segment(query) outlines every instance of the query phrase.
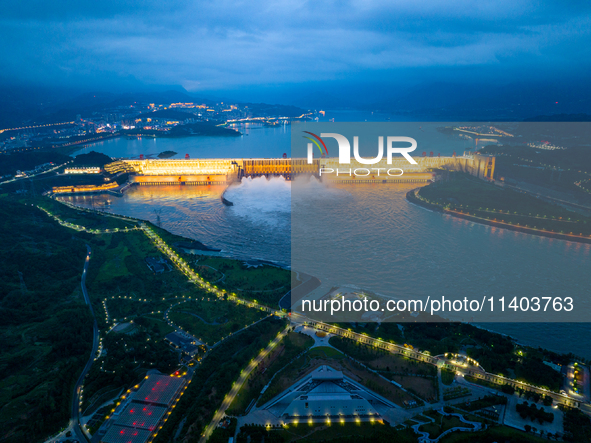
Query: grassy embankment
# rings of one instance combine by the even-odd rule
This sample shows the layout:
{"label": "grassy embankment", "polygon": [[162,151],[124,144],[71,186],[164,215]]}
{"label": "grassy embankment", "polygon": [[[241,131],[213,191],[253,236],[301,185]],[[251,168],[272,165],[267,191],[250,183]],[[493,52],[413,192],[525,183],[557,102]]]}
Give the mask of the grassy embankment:
{"label": "grassy embankment", "polygon": [[75,381],[89,356],[92,338],[92,322],[88,308],[84,304],[80,287],[80,278],[86,254],[84,239],[72,236],[72,231],[60,225],[37,208],[20,204],[5,198],[0,198],[0,334],[0,440],[7,442],[26,442],[42,440],[67,424],[70,416],[71,395]]}
{"label": "grassy embankment", "polygon": [[[9,443],[43,438],[59,430],[69,420],[72,385],[88,356],[92,334],[90,314],[81,297],[80,278],[88,243],[93,251],[87,278],[87,285],[99,325],[104,352],[93,366],[84,386],[83,411],[90,406],[89,413],[96,409],[100,403],[140,380],[148,369],[158,369],[166,373],[178,367],[178,356],[163,340],[165,335],[173,329],[163,320],[163,311],[183,297],[201,298],[207,295],[188,282],[185,276],[174,268],[162,274],[155,274],[146,266],[145,257],[163,257],[141,231],[95,234],[62,226],[53,218],[35,206],[42,206],[60,218],[77,225],[98,229],[123,229],[136,223],[89,212],[78,211],[42,197],[30,198],[4,194],[0,200],[4,238],[0,250],[3,261],[0,305],[2,354],[0,361],[0,429],[8,431],[2,435]],[[129,327],[119,332],[106,333],[114,322],[132,322]]]}
{"label": "grassy embankment", "polygon": [[[468,356],[476,360],[489,372],[512,377],[533,385],[545,387],[557,392],[562,382],[562,375],[542,362],[551,361],[562,365],[567,364],[576,357],[571,354],[559,354],[546,350],[517,345],[511,338],[482,329],[469,324],[453,322],[429,323],[420,322],[414,323],[404,323],[384,322],[377,329],[374,324],[360,325],[345,325],[354,331],[373,337],[400,344],[409,343],[413,345],[415,349],[420,349],[434,355],[444,354],[448,352],[457,353],[463,345],[471,345],[467,351]],[[386,352],[358,344],[362,348],[369,349],[361,352]],[[403,326],[403,333],[400,329],[399,325]],[[351,346],[358,346],[352,342]]]}
{"label": "grassy embankment", "polygon": [[380,349],[366,346],[345,338],[337,337],[331,337],[330,344],[369,367],[377,371],[383,376],[398,383],[410,392],[427,402],[433,402],[437,401],[438,395],[438,386],[437,371],[435,366],[399,355],[386,352]]}
{"label": "grassy embankment", "polygon": [[272,378],[298,355],[313,345],[313,341],[309,336],[294,332],[290,332],[267,358],[265,362],[254,371],[249,378],[247,383],[242,387],[228,411],[229,415],[240,415],[245,413],[250,404],[258,398],[263,387],[267,385]]}
{"label": "grassy embankment", "polygon": [[[484,148],[481,153],[496,155],[495,176],[533,184],[561,192],[567,193],[584,202],[591,203],[591,152],[587,146],[570,147],[566,150],[545,150],[534,148],[524,145],[510,146],[512,145],[499,146],[491,145]],[[579,140],[583,140],[588,136],[584,135]]]}
{"label": "grassy embankment", "polygon": [[556,234],[562,234],[571,238],[576,241],[591,241],[591,218],[579,214],[520,192],[510,189],[501,188],[463,173],[451,172],[448,180],[442,180],[422,188],[415,194],[419,201],[450,214],[508,228],[516,229],[539,235]]}
{"label": "grassy embankment", "polygon": [[279,301],[291,288],[291,271],[267,264],[260,264],[256,267],[248,267],[243,261],[220,257],[187,253],[181,247],[175,247],[176,244],[191,242],[192,240],[173,234],[150,223],[147,224],[171,247],[201,276],[212,283],[216,287],[245,299],[254,301],[277,310]]}
{"label": "grassy embankment", "polygon": [[177,325],[206,344],[210,346],[227,336],[269,315],[267,312],[232,303],[219,301],[215,297],[211,296],[202,299],[189,301],[178,305],[172,308],[168,317]]}
{"label": "grassy embankment", "polygon": [[234,382],[238,379],[240,373],[248,364],[286,325],[285,321],[277,318],[269,318],[226,340],[223,345],[212,350],[196,369],[192,381],[164,426],[159,432],[154,442],[158,443],[169,442],[178,431],[180,440],[197,441]]}

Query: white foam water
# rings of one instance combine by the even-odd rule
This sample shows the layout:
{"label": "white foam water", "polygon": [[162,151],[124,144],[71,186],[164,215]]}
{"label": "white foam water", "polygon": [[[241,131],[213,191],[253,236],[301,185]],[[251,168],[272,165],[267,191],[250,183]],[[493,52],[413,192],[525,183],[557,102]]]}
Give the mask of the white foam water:
{"label": "white foam water", "polygon": [[290,221],[291,207],[291,182],[282,177],[262,177],[254,178],[246,177],[238,184],[230,186],[225,194],[225,198],[229,201],[233,203],[231,210],[235,215],[256,224],[277,227],[283,227],[288,225]]}

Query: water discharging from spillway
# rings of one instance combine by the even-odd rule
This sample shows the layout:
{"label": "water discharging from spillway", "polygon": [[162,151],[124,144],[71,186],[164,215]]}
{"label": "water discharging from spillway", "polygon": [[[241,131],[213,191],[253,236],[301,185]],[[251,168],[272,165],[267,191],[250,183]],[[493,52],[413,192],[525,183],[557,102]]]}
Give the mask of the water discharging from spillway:
{"label": "water discharging from spillway", "polygon": [[287,228],[286,234],[289,235],[289,228],[291,208],[291,182],[282,177],[272,177],[268,179],[263,177],[252,178],[248,177],[242,179],[241,183],[230,186],[225,194],[225,198],[234,204],[231,208],[235,215],[244,219],[256,225],[278,228]]}
{"label": "water discharging from spillway", "polygon": [[[353,285],[378,293],[384,293],[382,285],[392,288],[401,296],[421,299],[429,295],[471,294],[494,295],[515,291],[528,295],[571,293],[580,294],[587,290],[588,280],[581,282],[581,276],[588,275],[591,245],[559,241],[496,228],[432,212],[408,203],[404,194],[417,185],[344,185],[331,187],[310,179],[301,189],[298,179],[292,182],[277,178],[257,178],[232,185],[225,195],[235,206],[225,206],[220,199],[226,185],[198,186],[134,186],[120,198],[109,196],[65,196],[60,198],[79,205],[140,218],[156,223],[159,212],[162,227],[176,234],[198,240],[211,247],[222,249],[224,255],[265,259],[292,265],[296,269],[318,276],[327,287]],[[591,346],[589,323],[571,326],[531,324],[524,328],[517,324],[491,324],[486,327],[511,334],[526,343],[585,355],[588,359]],[[307,236],[317,242],[316,249],[336,250],[339,257],[354,257],[361,271],[357,277],[327,273],[322,258],[303,250],[302,260],[291,261],[293,236],[296,247],[301,236]],[[314,208],[321,202],[339,215],[329,220]],[[577,342],[565,344],[564,339],[569,333],[578,336]],[[386,270],[376,276],[377,265]],[[325,235],[330,227],[332,235]]]}
{"label": "water discharging from spillway", "polygon": [[[209,247],[222,249],[221,255],[243,258],[254,258],[273,261],[287,266],[290,261],[290,232],[291,226],[290,211],[291,183],[280,177],[267,178],[261,177],[253,179],[246,178],[240,183],[234,184],[227,189],[225,185],[197,186],[138,186],[130,188],[123,197],[117,198],[107,195],[85,196],[68,196],[59,198],[77,205],[140,218],[156,223],[160,221],[161,227],[179,235],[200,241]],[[225,206],[220,199],[225,190],[226,199],[233,202],[234,206]]]}

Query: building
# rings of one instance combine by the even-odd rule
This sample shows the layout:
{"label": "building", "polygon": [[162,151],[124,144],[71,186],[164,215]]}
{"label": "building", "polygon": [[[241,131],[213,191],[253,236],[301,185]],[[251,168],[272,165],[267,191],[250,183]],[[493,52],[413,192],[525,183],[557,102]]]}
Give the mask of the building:
{"label": "building", "polygon": [[173,332],[168,334],[165,338],[172,346],[185,352],[192,357],[197,354],[199,350],[198,343],[191,337],[181,334],[177,332]]}
{"label": "building", "polygon": [[163,273],[167,268],[171,271],[171,269],[166,260],[162,258],[148,257],[146,257],[145,260],[147,265],[154,273],[159,274]]}
{"label": "building", "polygon": [[329,366],[323,366],[319,367],[262,407],[287,423],[292,423],[300,421],[316,422],[337,421],[366,421],[381,420],[381,413],[396,406],[392,402],[369,390],[358,383]]}
{"label": "building", "polygon": [[99,185],[85,185],[73,186],[53,187],[52,192],[56,194],[83,193],[98,193],[112,190],[120,186],[115,182]]}
{"label": "building", "polygon": [[99,167],[73,167],[69,168],[66,168],[64,171],[65,174],[97,174],[101,172],[101,168]]}
{"label": "building", "polygon": [[[104,166],[105,171],[111,174],[126,171],[132,173],[130,180],[141,185],[182,185],[189,184],[200,185],[225,184],[245,177],[272,176],[282,176],[289,180],[300,174],[320,176],[332,181],[355,182],[367,181],[385,183],[408,182],[428,182],[435,178],[435,170],[444,169],[466,172],[485,180],[494,180],[495,157],[477,154],[460,156],[442,157],[413,157],[417,164],[409,164],[405,158],[394,158],[390,164],[384,158],[369,169],[366,164],[361,163],[354,159],[344,168],[339,162],[339,157],[326,157],[314,159],[309,164],[307,159],[293,158],[259,159],[165,159],[129,159],[117,161]],[[358,177],[350,171],[360,170]],[[391,176],[387,171],[391,169],[395,171]],[[398,174],[398,169],[404,174]]]}
{"label": "building", "polygon": [[164,422],[181,395],[186,386],[186,379],[159,374],[148,376],[135,392],[128,396],[111,418],[111,422],[106,432],[100,439],[100,443],[147,443],[151,441]]}

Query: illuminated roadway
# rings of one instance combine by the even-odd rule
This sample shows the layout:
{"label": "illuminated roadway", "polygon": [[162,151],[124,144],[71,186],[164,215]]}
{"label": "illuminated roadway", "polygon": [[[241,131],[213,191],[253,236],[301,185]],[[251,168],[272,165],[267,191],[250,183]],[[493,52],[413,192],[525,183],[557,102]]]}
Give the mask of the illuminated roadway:
{"label": "illuminated roadway", "polygon": [[205,443],[209,438],[215,429],[218,423],[221,421],[225,414],[225,412],[231,404],[251,373],[276,346],[284,337],[290,328],[289,326],[275,337],[266,348],[261,351],[256,358],[252,360],[248,366],[242,371],[240,376],[224,399],[220,408],[216,412],[212,420],[205,430],[199,442],[200,443]]}
{"label": "illuminated roadway", "polygon": [[[477,362],[473,361],[471,365],[441,356],[432,356],[410,348],[347,330],[328,324],[312,320],[298,313],[292,313],[291,321],[302,324],[307,324],[318,329],[354,340],[361,343],[395,353],[403,354],[411,358],[438,366],[444,364],[450,366],[463,375],[470,375],[483,380],[500,384],[511,384],[518,387],[553,397],[556,401],[574,406],[581,401],[561,393],[555,393],[546,389],[512,379],[486,372]],[[154,231],[144,224],[139,225],[160,250],[166,254],[189,278],[193,282],[200,285],[204,289],[221,298],[226,293],[200,278],[177,253],[170,248]],[[267,311],[279,316],[285,316],[284,312],[264,306],[252,301],[241,299],[232,294],[227,294],[229,300]]]}
{"label": "illuminated roadway", "polygon": [[[558,401],[575,406],[581,401],[567,395],[554,393],[544,389],[515,380],[486,372],[479,366],[469,366],[463,362],[457,362],[442,356],[431,356],[415,350],[340,328],[321,322],[312,321],[304,316],[296,314],[291,318],[292,322],[297,322],[296,317],[300,317],[299,323],[307,324],[321,330],[356,340],[356,341],[392,352],[402,353],[409,357],[439,366],[442,363],[454,367],[459,374],[471,375],[484,380],[512,384],[533,391],[549,395]],[[140,227],[161,251],[165,253],[190,280],[210,292],[220,297],[227,295],[229,300],[267,311],[284,318],[285,313],[259,304],[251,301],[241,299],[233,295],[228,294],[200,278],[175,251],[170,248],[157,234],[144,223],[140,223]],[[225,398],[220,409],[215,413],[214,417],[201,438],[199,443],[204,443],[210,436],[252,371],[273,348],[279,343],[286,333],[287,327],[245,368],[229,393]],[[79,423],[80,405],[80,390],[84,377],[90,368],[98,348],[98,329],[95,319],[94,324],[94,331],[93,348],[89,359],[75,387],[75,393],[72,406],[72,420],[76,434],[83,441],[88,441]],[[85,285],[86,274],[91,251],[88,245],[88,253],[83,272],[81,285],[85,301],[89,306],[94,317]]]}
{"label": "illuminated roadway", "polygon": [[2,133],[8,131],[13,131],[38,128],[55,126],[66,125],[70,125],[75,123],[75,121],[70,121],[72,122],[53,123],[41,125],[37,125],[21,127],[11,128],[0,129],[0,133]]}
{"label": "illuminated roadway", "polygon": [[85,284],[86,275],[91,255],[91,247],[87,245],[87,256],[84,265],[81,282],[81,287],[83,294],[85,303],[88,305],[93,317],[93,340],[92,349],[88,360],[74,387],[74,393],[72,401],[72,416],[70,422],[70,426],[80,442],[90,441],[79,422],[80,417],[81,397],[81,391],[84,379],[95,359],[98,348],[99,338],[98,327],[90,301]]}

